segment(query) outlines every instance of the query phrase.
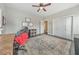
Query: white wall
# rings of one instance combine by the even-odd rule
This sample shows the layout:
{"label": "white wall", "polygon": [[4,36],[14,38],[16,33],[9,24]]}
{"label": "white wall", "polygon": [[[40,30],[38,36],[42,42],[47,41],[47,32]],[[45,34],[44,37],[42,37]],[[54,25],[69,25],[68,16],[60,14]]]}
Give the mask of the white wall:
{"label": "white wall", "polygon": [[2,25],[2,16],[1,18],[2,14],[1,16],[2,12],[1,14],[1,8],[0,10],[0,28]]}
{"label": "white wall", "polygon": [[2,18],[1,15],[2,17],[1,12],[1,8],[0,10],[0,34],[2,33],[1,30],[2,22]]}
{"label": "white wall", "polygon": [[[2,9],[2,15],[6,16],[6,20],[7,22],[5,26],[3,27],[4,31],[2,32],[7,33],[14,33],[20,29],[21,29],[21,24],[23,20],[24,22],[24,18],[27,17],[31,18],[32,23],[33,23],[38,30],[37,29],[37,33],[42,32],[40,30],[41,26],[40,28],[40,22],[41,18],[34,15],[27,14],[29,13],[27,12],[25,13],[19,10],[18,10],[4,6],[3,4],[0,4],[0,8]],[[62,30],[64,30],[64,26],[66,25],[63,25],[61,27],[61,21],[62,23],[63,24],[65,24],[63,22],[65,21],[61,19],[62,17],[67,16],[74,16],[74,34],[79,34],[79,30],[78,32],[79,27],[78,28],[79,22],[78,24],[79,20],[78,21],[79,17],[79,6],[76,7],[68,9],[65,10],[55,14],[49,16],[44,19],[48,20],[48,25],[49,29],[48,27],[48,33],[52,35],[56,35],[54,34],[58,35],[61,31]],[[55,28],[59,27],[60,29],[59,30]],[[63,35],[64,31],[63,33],[60,35]],[[60,28],[63,27],[63,29]],[[78,29],[76,29],[77,27]],[[57,32],[58,30],[58,34]]]}
{"label": "white wall", "polygon": [[38,28],[37,33],[38,35],[39,33],[39,22],[41,18],[37,17],[34,15],[34,16],[27,13],[25,13],[19,10],[14,9],[9,7],[5,7],[6,11],[6,16],[5,14],[6,18],[6,22],[7,22],[5,26],[4,27],[4,34],[12,33],[16,33],[18,31],[22,28],[22,23],[25,19],[25,17],[27,17],[31,18],[31,21],[36,28],[37,30]]}
{"label": "white wall", "polygon": [[5,17],[5,7],[3,3],[0,3],[0,28],[1,26],[0,30],[0,34],[4,33],[3,32],[2,23],[2,16],[4,15]]}
{"label": "white wall", "polygon": [[[73,16],[74,17],[74,34],[79,34],[79,26],[78,25],[79,25],[79,6],[76,6],[77,7],[69,8],[69,9],[64,10],[58,13],[51,15],[45,18],[45,19],[50,19],[52,21],[52,31],[51,30],[49,32],[53,33],[51,35],[57,35],[58,36],[64,37],[66,35],[67,37],[70,36],[71,33],[70,32],[72,30],[70,28],[71,28],[71,25],[68,23],[71,22],[71,20],[68,20],[70,16]],[[66,17],[66,18],[63,18],[63,17]],[[52,31],[54,31],[52,32]],[[69,26],[68,26],[69,25]],[[51,29],[51,28],[50,28]],[[68,29],[69,28],[69,29]],[[69,33],[68,32],[69,32]],[[68,35],[68,36],[67,35]]]}
{"label": "white wall", "polygon": [[53,35],[59,36],[62,37],[62,36],[65,37],[66,35],[66,30],[65,32],[66,28],[66,24],[65,26],[66,22],[67,21],[63,18],[65,17],[60,17],[62,18],[53,18],[53,25],[54,23],[53,31],[54,29]]}
{"label": "white wall", "polygon": [[0,27],[2,27],[2,16],[4,13],[4,5],[2,4],[0,4]]}

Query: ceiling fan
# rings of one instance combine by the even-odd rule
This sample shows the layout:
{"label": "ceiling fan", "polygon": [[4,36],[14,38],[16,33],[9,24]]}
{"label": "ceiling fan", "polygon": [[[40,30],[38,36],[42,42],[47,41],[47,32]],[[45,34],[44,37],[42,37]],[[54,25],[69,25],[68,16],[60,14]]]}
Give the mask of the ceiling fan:
{"label": "ceiling fan", "polygon": [[40,8],[36,11],[39,12],[40,10],[44,10],[45,12],[48,11],[44,8],[51,5],[51,3],[47,3],[47,4],[40,3],[39,5],[33,5],[31,6],[36,7]]}

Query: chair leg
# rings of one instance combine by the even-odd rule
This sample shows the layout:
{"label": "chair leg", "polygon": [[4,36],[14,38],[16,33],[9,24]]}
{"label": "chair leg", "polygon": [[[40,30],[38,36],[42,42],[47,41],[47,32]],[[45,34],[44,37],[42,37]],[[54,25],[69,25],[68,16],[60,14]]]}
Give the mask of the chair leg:
{"label": "chair leg", "polygon": [[13,55],[18,55],[18,49],[13,49]]}

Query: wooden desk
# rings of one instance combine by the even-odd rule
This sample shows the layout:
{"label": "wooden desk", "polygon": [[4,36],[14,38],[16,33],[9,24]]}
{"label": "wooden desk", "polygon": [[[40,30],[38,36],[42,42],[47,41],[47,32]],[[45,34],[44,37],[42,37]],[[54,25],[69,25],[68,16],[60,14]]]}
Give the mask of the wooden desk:
{"label": "wooden desk", "polygon": [[0,35],[0,55],[12,55],[13,53],[13,44],[14,36],[16,35],[12,34],[3,34],[5,35]]}

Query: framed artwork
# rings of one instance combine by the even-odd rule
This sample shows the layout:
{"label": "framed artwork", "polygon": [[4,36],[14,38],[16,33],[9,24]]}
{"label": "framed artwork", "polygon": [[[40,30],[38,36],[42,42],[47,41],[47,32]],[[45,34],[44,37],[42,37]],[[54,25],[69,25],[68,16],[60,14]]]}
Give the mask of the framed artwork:
{"label": "framed artwork", "polygon": [[6,20],[4,16],[2,16],[2,25],[5,25],[6,24]]}

